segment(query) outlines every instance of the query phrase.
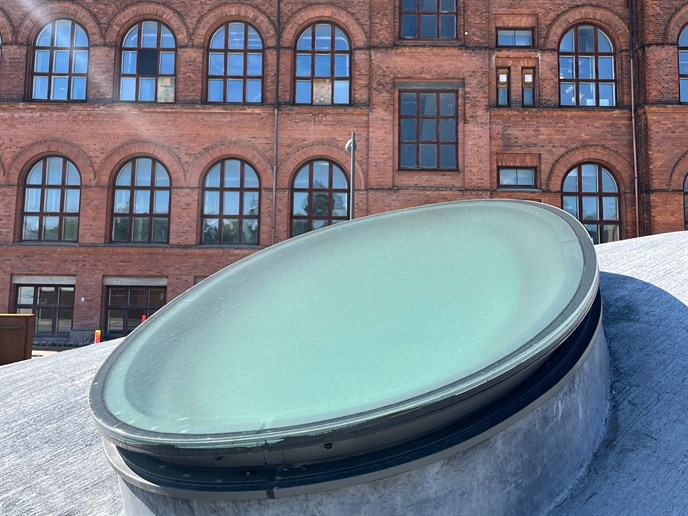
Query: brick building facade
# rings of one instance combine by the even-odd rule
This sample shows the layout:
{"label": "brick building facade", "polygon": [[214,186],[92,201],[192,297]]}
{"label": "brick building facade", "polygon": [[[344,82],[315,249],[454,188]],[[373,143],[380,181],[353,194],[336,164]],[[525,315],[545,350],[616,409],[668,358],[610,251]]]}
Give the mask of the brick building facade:
{"label": "brick building facade", "polygon": [[688,137],[682,118],[688,110],[688,1],[611,0],[600,6],[569,1],[353,0],[336,4],[299,0],[237,2],[168,0],[164,2],[42,1],[4,0],[0,6],[0,312],[36,312],[39,340],[87,343],[98,327],[112,337],[126,332],[159,306],[224,266],[295,234],[349,217],[350,156],[344,148],[352,131],[356,133],[355,217],[418,205],[463,199],[505,197],[534,200],[565,208],[582,219],[597,242],[686,228]]}

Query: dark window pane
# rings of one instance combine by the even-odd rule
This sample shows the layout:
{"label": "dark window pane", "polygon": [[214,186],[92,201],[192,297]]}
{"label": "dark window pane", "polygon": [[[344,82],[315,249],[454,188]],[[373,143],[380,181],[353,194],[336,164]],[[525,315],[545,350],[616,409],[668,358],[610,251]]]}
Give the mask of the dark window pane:
{"label": "dark window pane", "polygon": [[124,310],[108,310],[107,317],[107,334],[113,334],[122,333],[124,328]]}
{"label": "dark window pane", "polygon": [[150,219],[146,218],[133,218],[133,228],[132,241],[137,242],[145,242],[149,241],[149,233]]}
{"label": "dark window pane", "polygon": [[421,15],[420,30],[420,38],[437,38],[437,16],[433,15]]}
{"label": "dark window pane", "polygon": [[578,27],[578,52],[592,53],[595,51],[594,36],[594,27],[590,26],[583,25]]}
{"label": "dark window pane", "polygon": [[53,323],[55,316],[56,309],[52,308],[40,308],[37,310],[36,327],[36,333],[41,334],[49,334],[53,333]]}
{"label": "dark window pane", "polygon": [[402,93],[400,96],[400,111],[401,115],[416,115],[416,94],[410,93]]}
{"label": "dark window pane", "polygon": [[138,52],[137,74],[141,76],[158,76],[158,57],[159,51],[151,49],[140,49]]}
{"label": "dark window pane", "polygon": [[428,94],[422,93],[424,94],[420,94],[420,115],[429,116],[435,116],[437,113],[436,98],[436,94],[432,93]]}
{"label": "dark window pane", "polygon": [[155,218],[153,221],[153,242],[160,243],[167,243],[169,236],[169,220],[165,218]]}
{"label": "dark window pane", "polygon": [[440,145],[440,168],[446,168],[453,169],[457,167],[456,152],[456,147],[453,145]]}
{"label": "dark window pane", "polygon": [[66,305],[73,306],[74,302],[74,287],[58,287],[58,303],[61,305]]}
{"label": "dark window pane", "polygon": [[401,145],[400,160],[400,166],[404,168],[413,168],[417,166],[416,155],[416,145],[403,144]]}
{"label": "dark window pane", "polygon": [[420,141],[427,142],[433,142],[437,141],[437,119],[420,119]]}
{"label": "dark window pane", "polygon": [[39,305],[52,304],[56,304],[58,299],[57,294],[57,287],[51,286],[43,286],[38,288],[38,297],[37,301]]}
{"label": "dark window pane", "polygon": [[600,215],[598,209],[598,201],[597,197],[583,196],[582,199],[582,220],[600,220]]}
{"label": "dark window pane", "polygon": [[128,304],[128,293],[126,288],[109,288],[109,300],[108,304],[112,306],[123,306]]}
{"label": "dark window pane", "polygon": [[203,230],[202,237],[203,243],[219,243],[219,219],[211,219],[205,218],[203,221]]}
{"label": "dark window pane", "polygon": [[63,309],[59,309],[58,315],[57,328],[57,333],[68,333],[72,330],[73,309],[61,308]]}
{"label": "dark window pane", "polygon": [[440,99],[440,115],[445,116],[456,116],[456,95],[453,93],[449,94],[447,93],[443,93],[439,95]]}
{"label": "dark window pane", "polygon": [[257,221],[253,220],[244,220],[242,230],[242,238],[244,243],[249,244],[258,244],[258,225]]}
{"label": "dark window pane", "polygon": [[578,208],[577,197],[571,196],[563,196],[563,209],[574,217],[578,218]]}
{"label": "dark window pane", "polygon": [[[412,119],[400,119],[400,137],[402,141],[416,141],[417,137],[416,128],[416,118]],[[446,122],[443,119],[442,122]]]}
{"label": "dark window pane", "polygon": [[592,239],[594,244],[600,244],[599,226],[594,224],[585,224],[584,226],[590,235]]}
{"label": "dark window pane", "polygon": [[419,145],[420,151],[420,168],[437,168],[437,147],[434,145],[426,145],[423,144]]}
{"label": "dark window pane", "polygon": [[233,244],[239,243],[240,231],[239,223],[237,219],[223,219],[223,228],[222,239],[224,243]]}
{"label": "dark window pane", "polygon": [[411,38],[416,37],[417,32],[418,28],[417,21],[417,16],[414,14],[406,14],[401,16],[401,36]]}
{"label": "dark window pane", "polygon": [[308,232],[308,222],[305,220],[292,220],[292,235],[295,236]]}
{"label": "dark window pane", "polygon": [[440,37],[449,39],[450,38],[454,38],[456,35],[456,20],[455,16],[443,15],[445,16],[440,16]]}

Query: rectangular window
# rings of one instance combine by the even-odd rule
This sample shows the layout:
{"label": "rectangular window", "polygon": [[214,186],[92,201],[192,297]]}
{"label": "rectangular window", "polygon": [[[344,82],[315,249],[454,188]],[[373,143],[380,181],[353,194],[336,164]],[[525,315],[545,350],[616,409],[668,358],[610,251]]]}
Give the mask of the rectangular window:
{"label": "rectangular window", "polygon": [[400,0],[400,33],[402,38],[415,39],[455,39],[457,35],[457,0]]}
{"label": "rectangular window", "polygon": [[499,188],[536,188],[535,175],[535,168],[523,168],[499,167],[498,172]]}
{"label": "rectangular window", "polygon": [[128,286],[108,286],[106,292],[106,319],[105,323],[106,335],[110,338],[124,336],[132,331],[148,317],[154,313],[166,303],[166,287]]}
{"label": "rectangular window", "polygon": [[497,47],[522,47],[529,48],[533,46],[533,33],[532,29],[497,29]]}
{"label": "rectangular window", "polygon": [[535,105],[535,68],[522,68],[522,75],[521,79],[522,89],[522,105],[525,107],[530,107]]}
{"label": "rectangular window", "polygon": [[458,168],[457,159],[457,95],[456,91],[438,92],[412,92],[400,92],[399,117],[399,169],[454,170]]}
{"label": "rectangular window", "polygon": [[510,106],[510,70],[507,68],[497,68],[497,106]]}
{"label": "rectangular window", "polygon": [[68,337],[72,327],[74,304],[74,286],[56,285],[16,285],[15,300],[15,313],[35,314],[35,337]]}

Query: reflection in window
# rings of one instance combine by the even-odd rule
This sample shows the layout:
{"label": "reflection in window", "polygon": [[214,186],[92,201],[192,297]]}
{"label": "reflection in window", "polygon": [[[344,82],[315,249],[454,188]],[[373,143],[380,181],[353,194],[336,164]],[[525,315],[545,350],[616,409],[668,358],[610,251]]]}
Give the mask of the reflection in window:
{"label": "reflection in window", "polygon": [[59,337],[68,337],[72,328],[74,300],[74,286],[42,285],[17,285],[16,290],[15,305],[16,313],[23,314],[35,314],[35,336],[40,337],[54,336]]}
{"label": "reflection in window", "polygon": [[522,68],[521,82],[522,86],[522,105],[525,107],[535,106],[535,68]]}
{"label": "reflection in window", "polygon": [[497,68],[497,106],[510,106],[510,70],[507,68]]}
{"label": "reflection in window", "polygon": [[560,106],[616,106],[615,59],[613,46],[608,36],[601,30],[594,26],[588,25],[579,25],[567,31],[560,42],[559,51]]}
{"label": "reflection in window", "polygon": [[227,159],[213,166],[208,172],[204,182],[203,195],[203,214],[201,243],[205,244],[252,245],[259,245],[259,235],[260,185],[258,176],[254,168],[246,162],[236,159]]}
{"label": "reflection in window", "polygon": [[500,167],[498,170],[499,188],[535,188],[535,168],[522,168]]}
{"label": "reflection in window", "polygon": [[497,29],[497,47],[533,47],[533,33],[532,29]]}
{"label": "reflection in window", "polygon": [[399,137],[400,143],[400,158],[399,168],[404,169],[457,169],[457,92],[400,92],[400,99]]}
{"label": "reflection in window", "polygon": [[106,297],[106,318],[105,325],[107,338],[113,338],[126,335],[135,329],[144,319],[149,317],[166,303],[166,287],[147,287],[143,286],[117,287],[112,286],[107,288]]}
{"label": "reflection in window", "polygon": [[86,99],[89,50],[89,39],[84,29],[78,24],[70,20],[60,19],[51,22],[44,26],[38,34],[34,43],[31,94],[31,100],[71,101]]}
{"label": "reflection in window", "polygon": [[161,163],[151,158],[136,158],[126,163],[119,172],[116,178],[114,189],[112,233],[111,242],[158,243],[168,243],[169,237],[170,180],[167,170]]}
{"label": "reflection in window", "polygon": [[225,24],[214,33],[210,41],[208,52],[207,102],[248,103],[262,103],[263,49],[263,42],[255,28],[243,22],[231,22]]}
{"label": "reflection in window", "polygon": [[681,32],[678,41],[678,63],[679,75],[680,97],[680,103],[688,103],[688,27],[685,27]]}
{"label": "reflection in window", "polygon": [[400,29],[402,38],[427,39],[456,39],[457,21],[457,11],[456,0],[400,0],[401,18]]}
{"label": "reflection in window", "polygon": [[565,177],[562,189],[562,205],[563,209],[578,219],[586,228],[595,244],[620,240],[620,198],[616,181],[610,172],[602,166],[595,164],[583,164],[573,168]]}
{"label": "reflection in window", "polygon": [[350,84],[351,80],[351,51],[348,37],[340,28],[328,23],[318,23],[307,28],[298,39],[295,57],[295,104],[325,105],[340,104],[350,104],[351,100]]}
{"label": "reflection in window", "polygon": [[336,164],[330,161],[322,160],[314,160],[305,165],[295,174],[292,189],[292,212],[291,237],[316,229],[349,219],[349,187],[348,178],[344,171]]}
{"label": "reflection in window", "polygon": [[175,74],[176,46],[174,36],[169,28],[161,23],[149,20],[139,22],[127,32],[122,42],[121,55],[119,90],[119,101],[157,102],[163,103],[175,101]]}
{"label": "reflection in window", "polygon": [[80,174],[72,162],[62,157],[55,156],[43,158],[32,167],[27,176],[25,186],[22,219],[22,241],[33,241],[77,242],[78,237],[80,202]]}

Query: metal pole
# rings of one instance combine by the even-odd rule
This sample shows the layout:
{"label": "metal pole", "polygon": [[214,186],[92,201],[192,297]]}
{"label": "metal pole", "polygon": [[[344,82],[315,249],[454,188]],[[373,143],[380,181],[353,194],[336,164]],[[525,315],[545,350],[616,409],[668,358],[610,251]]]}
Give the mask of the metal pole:
{"label": "metal pole", "polygon": [[355,202],[355,153],[356,149],[355,132],[351,132],[351,138],[345,146],[345,150],[350,153],[350,171],[351,175],[350,182],[350,201],[349,220],[354,220]]}

